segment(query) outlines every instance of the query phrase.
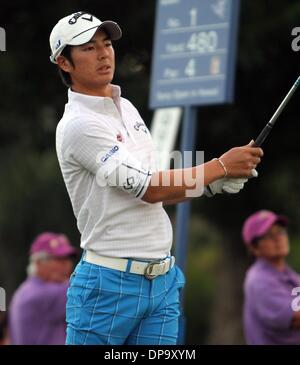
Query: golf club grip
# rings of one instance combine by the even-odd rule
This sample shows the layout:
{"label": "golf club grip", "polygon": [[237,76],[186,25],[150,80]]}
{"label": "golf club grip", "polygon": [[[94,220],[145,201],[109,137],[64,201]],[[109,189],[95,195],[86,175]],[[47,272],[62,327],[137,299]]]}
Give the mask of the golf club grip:
{"label": "golf club grip", "polygon": [[255,147],[260,147],[263,143],[269,134],[272,129],[273,125],[271,125],[268,123],[264,128],[257,138],[252,146]]}

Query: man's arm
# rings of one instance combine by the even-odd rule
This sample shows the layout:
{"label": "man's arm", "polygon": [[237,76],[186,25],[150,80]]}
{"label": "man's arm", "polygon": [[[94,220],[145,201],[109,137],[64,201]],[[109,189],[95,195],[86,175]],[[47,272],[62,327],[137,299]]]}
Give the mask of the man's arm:
{"label": "man's arm", "polygon": [[208,162],[205,164],[190,168],[161,171],[153,174],[149,185],[142,199],[143,200],[149,203],[153,203],[171,201],[182,202],[187,199],[187,191],[197,189],[196,183],[201,184],[202,191],[200,191],[198,195],[202,195],[204,186],[215,180],[222,178],[224,175],[224,170],[217,160]]}
{"label": "man's arm", "polygon": [[165,206],[174,205],[180,203],[186,202],[192,200],[192,198],[186,198],[184,199],[177,199],[166,201],[163,202],[164,207]]}
{"label": "man's arm", "polygon": [[252,176],[251,171],[260,163],[260,159],[263,155],[263,151],[259,148],[255,148],[248,146],[234,148],[223,154],[220,158],[224,166],[217,160],[213,160],[201,165],[195,167],[183,169],[171,170],[157,172],[152,175],[148,188],[142,198],[145,202],[152,203],[162,202],[165,203],[174,202],[178,203],[186,201],[189,197],[188,192],[200,187],[198,194],[193,197],[203,195],[204,187],[217,180],[226,176],[235,178],[240,177],[248,177]]}
{"label": "man's arm", "polygon": [[169,201],[183,202],[188,198],[202,196],[205,186],[226,176],[231,178],[251,176],[251,170],[255,168],[263,154],[262,149],[246,146],[233,148],[224,154],[217,160],[213,160],[201,165],[190,168],[162,171],[153,173],[143,167],[143,162],[131,154],[122,143],[116,141],[112,132],[103,125],[94,120],[83,120],[75,118],[66,128],[64,132],[64,156],[69,162],[78,164],[94,175],[99,186],[106,185],[117,187],[130,194],[149,203],[165,202]]}

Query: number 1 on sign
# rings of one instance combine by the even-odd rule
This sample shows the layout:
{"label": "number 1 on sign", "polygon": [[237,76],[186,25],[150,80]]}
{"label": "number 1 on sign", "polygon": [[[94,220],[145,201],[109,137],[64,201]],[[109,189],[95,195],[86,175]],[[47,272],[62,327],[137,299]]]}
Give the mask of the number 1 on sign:
{"label": "number 1 on sign", "polygon": [[197,8],[193,8],[190,10],[191,26],[196,26],[197,24],[197,18],[198,10]]}

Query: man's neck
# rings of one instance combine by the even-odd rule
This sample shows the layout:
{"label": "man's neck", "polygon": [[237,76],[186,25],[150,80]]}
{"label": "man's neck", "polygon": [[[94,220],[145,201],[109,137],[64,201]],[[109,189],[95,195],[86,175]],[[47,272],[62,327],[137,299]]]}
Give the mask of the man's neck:
{"label": "man's neck", "polygon": [[286,263],[285,258],[277,258],[275,259],[267,259],[268,262],[278,271],[282,272],[284,271],[286,267]]}
{"label": "man's neck", "polygon": [[112,98],[112,86],[111,84],[95,89],[90,88],[80,85],[75,85],[77,84],[71,86],[72,91],[83,94],[93,96],[105,97],[109,97]]}

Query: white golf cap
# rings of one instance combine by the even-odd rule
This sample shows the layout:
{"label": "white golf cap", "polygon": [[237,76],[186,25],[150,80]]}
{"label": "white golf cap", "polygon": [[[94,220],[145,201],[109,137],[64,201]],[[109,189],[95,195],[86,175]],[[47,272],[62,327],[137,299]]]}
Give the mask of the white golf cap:
{"label": "white golf cap", "polygon": [[90,14],[82,11],[67,16],[58,21],[58,22],[54,27],[50,35],[50,47],[52,53],[50,57],[51,62],[56,63],[56,59],[67,45],[81,45],[88,42],[99,28],[103,28],[108,34],[111,40],[117,40],[121,38],[122,32],[118,24],[110,20],[102,21]]}

